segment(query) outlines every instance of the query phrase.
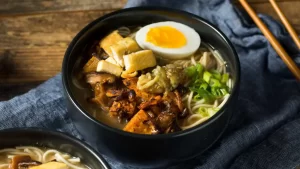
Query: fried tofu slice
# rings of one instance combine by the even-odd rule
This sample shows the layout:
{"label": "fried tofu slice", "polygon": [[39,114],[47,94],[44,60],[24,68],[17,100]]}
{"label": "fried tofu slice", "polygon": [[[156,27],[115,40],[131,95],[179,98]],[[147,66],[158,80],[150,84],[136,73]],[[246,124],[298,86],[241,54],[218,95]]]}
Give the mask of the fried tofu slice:
{"label": "fried tofu slice", "polygon": [[111,63],[104,60],[103,60],[99,61],[99,62],[97,66],[97,70],[95,71],[100,72],[104,72],[112,74],[118,77],[120,76],[123,70],[121,67]]}
{"label": "fried tofu slice", "polygon": [[59,162],[49,162],[38,166],[30,167],[30,169],[70,169],[66,164]]}
{"label": "fried tofu slice", "polygon": [[152,67],[156,65],[156,59],[152,51],[150,50],[142,50],[128,55],[124,55],[124,60],[125,68],[127,72],[134,72],[140,70],[142,70],[146,68]]}
{"label": "fried tofu slice", "polygon": [[133,116],[133,117],[127,124],[123,129],[124,131],[141,134],[156,134],[157,132],[157,130],[154,124],[150,121],[150,117],[148,115],[144,110],[140,110],[140,111]]}
{"label": "fried tofu slice", "polygon": [[111,58],[112,56],[111,48],[110,47],[123,39],[123,37],[117,32],[119,31],[114,31],[108,35],[101,40],[99,44],[102,49],[104,49],[105,53],[106,52]]}
{"label": "fried tofu slice", "polygon": [[124,67],[124,62],[123,58],[124,54],[129,54],[136,51],[140,50],[140,49],[136,41],[129,37],[128,37],[111,46],[111,50],[113,57],[118,64],[122,67]]}
{"label": "fried tofu slice", "polygon": [[84,73],[94,72],[96,71],[99,60],[97,57],[94,56],[84,65],[83,70]]}
{"label": "fried tofu slice", "polygon": [[113,57],[109,57],[106,59],[104,60],[106,61],[113,64],[118,65],[118,64]]}

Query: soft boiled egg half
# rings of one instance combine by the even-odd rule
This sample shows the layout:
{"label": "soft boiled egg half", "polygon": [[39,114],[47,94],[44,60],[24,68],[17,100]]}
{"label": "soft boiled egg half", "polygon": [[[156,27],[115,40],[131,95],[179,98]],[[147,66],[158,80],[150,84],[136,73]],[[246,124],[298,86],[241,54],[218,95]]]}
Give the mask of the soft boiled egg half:
{"label": "soft boiled egg half", "polygon": [[195,30],[188,26],[183,24],[171,21],[167,21],[163,22],[160,22],[147,25],[143,27],[137,32],[135,37],[137,42],[141,48],[151,50],[158,55],[164,58],[169,59],[183,59],[187,57],[192,55],[199,48],[201,40],[199,34]]}

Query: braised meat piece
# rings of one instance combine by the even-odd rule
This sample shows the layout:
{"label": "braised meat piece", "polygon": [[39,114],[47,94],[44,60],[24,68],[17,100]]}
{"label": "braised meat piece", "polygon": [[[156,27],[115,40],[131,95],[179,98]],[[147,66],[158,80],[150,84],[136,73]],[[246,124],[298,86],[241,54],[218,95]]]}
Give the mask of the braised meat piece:
{"label": "braised meat piece", "polygon": [[128,88],[135,91],[137,97],[139,97],[138,103],[139,102],[141,102],[146,101],[150,99],[156,95],[145,92],[142,91],[137,88],[137,83],[138,79],[137,77],[133,77],[131,78],[127,78],[123,80],[123,84]]}
{"label": "braised meat piece", "polygon": [[109,109],[108,106],[108,99],[105,93],[105,88],[103,84],[97,83],[94,88],[94,94],[95,94],[94,98],[91,99],[91,101],[100,106],[103,110],[107,111]]}
{"label": "braised meat piece", "polygon": [[149,107],[150,106],[156,105],[161,102],[161,97],[162,96],[158,95],[154,97],[152,97],[148,100],[143,102],[139,105],[139,109],[145,109]]}
{"label": "braised meat piece", "polygon": [[86,74],[86,82],[92,85],[92,86],[96,84],[97,83],[103,84],[106,83],[110,83],[110,84],[115,82],[116,78],[117,77],[111,74],[105,73],[101,73],[93,72],[91,73]]}
{"label": "braised meat piece", "polygon": [[172,113],[162,113],[158,115],[155,122],[157,126],[158,126],[161,131],[165,131],[167,129],[172,125],[176,118],[176,115]]}
{"label": "braised meat piece", "polygon": [[184,103],[183,105],[182,99],[178,91],[176,89],[174,92],[175,96],[174,101],[178,107],[180,111],[181,112],[182,112],[184,108]]}
{"label": "braised meat piece", "polygon": [[112,105],[109,110],[111,116],[119,116],[123,118],[127,118],[128,119],[132,117],[136,111],[136,106],[135,102],[130,102],[127,100],[121,100],[119,101],[114,101]]}
{"label": "braised meat piece", "polygon": [[120,122],[123,119],[121,118],[129,119],[137,112],[136,108],[137,106],[136,99],[136,95],[134,91],[132,90],[120,89],[122,90],[110,89],[106,92],[106,96],[110,97],[111,100],[113,100],[113,103],[109,110],[111,116],[117,116]]}

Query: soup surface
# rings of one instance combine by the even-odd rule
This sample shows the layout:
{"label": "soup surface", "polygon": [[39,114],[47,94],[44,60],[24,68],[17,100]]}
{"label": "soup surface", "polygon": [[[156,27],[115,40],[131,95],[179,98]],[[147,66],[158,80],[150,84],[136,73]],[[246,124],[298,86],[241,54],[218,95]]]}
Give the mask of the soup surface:
{"label": "soup surface", "polygon": [[101,39],[91,47],[89,55],[90,58],[82,68],[80,79],[89,85],[91,96],[87,100],[88,106],[85,106],[89,113],[97,119],[102,122],[113,127],[121,129],[125,131],[141,134],[159,134],[170,133],[191,128],[202,123],[211,117],[225,104],[229,97],[232,87],[232,82],[230,75],[227,71],[226,63],[218,52],[209,45],[201,41],[199,34],[193,29],[180,23],[169,21],[150,24],[142,27],[122,27],[113,31]]}
{"label": "soup surface", "polygon": [[63,153],[54,149],[43,148],[39,147],[27,146],[20,146],[13,148],[8,148],[0,150],[0,169],[90,169],[86,165],[82,163],[80,158],[72,156],[66,153]]}

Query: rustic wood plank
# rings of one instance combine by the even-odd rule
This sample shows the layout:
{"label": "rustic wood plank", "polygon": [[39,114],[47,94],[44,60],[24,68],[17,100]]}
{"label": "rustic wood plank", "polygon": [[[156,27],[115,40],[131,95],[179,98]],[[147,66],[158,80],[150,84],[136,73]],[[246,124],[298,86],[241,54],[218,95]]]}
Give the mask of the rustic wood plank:
{"label": "rustic wood plank", "polygon": [[123,7],[127,1],[128,0],[1,0],[0,3],[0,16],[14,15],[19,14],[23,15],[28,14],[42,13],[57,12],[73,11],[98,10],[107,10],[118,9]]}
{"label": "rustic wood plank", "polygon": [[0,19],[0,40],[0,83],[21,83],[39,81],[43,81],[57,74],[61,69],[61,65],[64,53],[69,43],[78,31],[82,29],[86,24],[99,17],[112,11],[94,11],[90,12],[63,13],[42,15],[36,15],[4,18]]}
{"label": "rustic wood plank", "polygon": [[39,81],[43,81],[57,74],[61,70],[61,66],[63,57],[65,51],[65,47],[48,48],[44,48],[38,47],[40,48],[30,48],[7,50],[0,50],[1,64],[0,71],[1,69],[0,78],[0,83],[11,84],[15,84],[29,82]]}
{"label": "rustic wood plank", "polygon": [[112,11],[94,11],[90,12],[83,12],[63,13],[40,15],[34,15],[14,17],[6,17],[0,19],[0,40],[0,49],[26,48],[41,47],[66,47],[75,34],[91,21],[105,14],[112,12]]}
{"label": "rustic wood plank", "polygon": [[[298,34],[300,34],[300,12],[299,8],[300,6],[300,2],[299,0],[293,1],[295,0],[282,0],[277,3],[282,11],[285,15]],[[274,9],[273,9],[271,5],[267,0],[267,2],[264,0],[264,2],[261,0],[251,0],[252,3],[250,3],[251,7],[258,13],[265,14],[271,16],[280,22],[280,20]],[[243,10],[243,8],[237,1],[236,4],[239,8]]]}

